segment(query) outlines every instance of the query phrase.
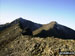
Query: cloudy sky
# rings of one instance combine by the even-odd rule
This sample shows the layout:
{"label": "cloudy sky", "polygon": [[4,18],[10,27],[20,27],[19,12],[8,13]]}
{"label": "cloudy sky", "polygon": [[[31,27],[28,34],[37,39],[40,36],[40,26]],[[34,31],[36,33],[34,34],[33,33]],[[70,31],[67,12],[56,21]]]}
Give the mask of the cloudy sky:
{"label": "cloudy sky", "polygon": [[61,24],[69,27],[73,29],[75,29],[75,25],[74,27],[75,23],[75,0],[0,0],[0,24],[13,21],[14,20],[17,18],[22,17],[25,19],[30,20],[34,22],[35,22],[39,23],[44,24],[48,23],[52,21],[56,21]]}

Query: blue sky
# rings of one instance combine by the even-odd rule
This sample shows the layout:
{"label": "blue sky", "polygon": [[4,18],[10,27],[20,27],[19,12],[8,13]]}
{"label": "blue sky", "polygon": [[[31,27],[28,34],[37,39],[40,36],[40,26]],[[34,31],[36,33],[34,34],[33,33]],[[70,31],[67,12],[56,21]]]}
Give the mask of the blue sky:
{"label": "blue sky", "polygon": [[10,22],[16,19],[17,18],[22,17],[28,20],[32,20],[31,21],[43,24],[46,24],[52,21],[56,21],[60,24],[67,26],[73,29],[75,29],[75,25],[74,27],[75,23],[75,0],[0,0],[0,24],[3,23]]}

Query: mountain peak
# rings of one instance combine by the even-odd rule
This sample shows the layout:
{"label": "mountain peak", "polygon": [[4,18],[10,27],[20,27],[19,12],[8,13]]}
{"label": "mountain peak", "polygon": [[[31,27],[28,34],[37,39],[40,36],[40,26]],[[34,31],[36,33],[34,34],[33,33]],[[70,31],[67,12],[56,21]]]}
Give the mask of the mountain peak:
{"label": "mountain peak", "polygon": [[17,19],[10,23],[13,24],[17,24],[23,22],[21,21],[25,21],[25,19],[24,19],[21,17]]}
{"label": "mountain peak", "polygon": [[[46,28],[46,30],[51,29],[49,28],[54,28],[54,26],[58,23],[55,21],[53,21],[49,23],[44,26],[44,28]],[[45,26],[46,26],[46,27],[45,27]]]}
{"label": "mountain peak", "polygon": [[55,21],[53,21],[48,24],[57,24],[57,22]]}
{"label": "mountain peak", "polygon": [[19,21],[20,23],[21,20],[25,20],[21,17],[17,19],[14,21]]}
{"label": "mountain peak", "polygon": [[35,23],[29,20],[24,19],[21,17],[17,19],[12,22],[12,24],[19,24],[19,26],[23,29],[28,28],[33,31],[34,30],[41,27],[43,25],[36,23]]}
{"label": "mountain peak", "polygon": [[23,19],[24,18],[20,17],[18,18],[16,19],[19,20]]}
{"label": "mountain peak", "polygon": [[23,20],[27,20],[22,18],[22,17],[17,18],[19,19],[15,19],[20,21]]}

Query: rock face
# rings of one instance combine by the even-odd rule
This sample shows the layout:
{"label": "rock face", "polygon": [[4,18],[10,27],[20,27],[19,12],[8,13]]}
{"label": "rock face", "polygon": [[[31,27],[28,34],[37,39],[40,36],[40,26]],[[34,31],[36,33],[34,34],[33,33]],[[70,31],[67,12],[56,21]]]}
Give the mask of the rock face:
{"label": "rock face", "polygon": [[[3,29],[1,30],[0,31],[0,56],[59,56],[60,51],[67,51],[74,52],[75,50],[75,31],[65,26],[61,25],[54,21],[48,24],[43,25],[32,22],[21,18],[20,18],[18,19],[17,19],[12,22],[8,24],[0,25],[0,29]],[[71,55],[74,56],[74,54]]]}

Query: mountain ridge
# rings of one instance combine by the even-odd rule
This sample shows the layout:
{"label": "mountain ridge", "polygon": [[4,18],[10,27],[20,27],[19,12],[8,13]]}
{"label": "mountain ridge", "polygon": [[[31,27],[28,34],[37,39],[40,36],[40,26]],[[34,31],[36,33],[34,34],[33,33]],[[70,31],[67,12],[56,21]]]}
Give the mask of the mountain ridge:
{"label": "mountain ridge", "polygon": [[[0,27],[3,28],[0,32],[0,56],[59,56],[60,54],[60,50],[61,52],[66,51],[64,52],[68,51],[72,52],[75,51],[75,31],[71,29],[66,27],[66,26],[61,25],[55,22],[52,22],[48,24],[42,25],[37,24],[33,22],[27,20],[27,23],[26,20],[22,19],[18,19],[16,20],[15,20],[12,22],[8,24],[1,25]],[[73,53],[72,56],[74,56]],[[23,20],[22,22],[21,20],[22,20]],[[31,27],[32,26],[34,27]],[[37,27],[38,26],[40,27]],[[65,37],[66,36],[68,37]]]}
{"label": "mountain ridge", "polygon": [[[5,28],[11,27],[12,25],[19,24],[19,25],[23,32],[21,33],[25,34],[31,32],[30,34],[32,34],[34,36],[45,37],[52,36],[53,36],[66,39],[73,39],[71,38],[75,39],[75,31],[74,30],[67,27],[63,25],[58,24],[56,21],[53,21],[49,23],[44,25],[35,23],[31,21],[21,18],[19,18],[15,20],[8,24],[7,25]],[[3,28],[1,27],[0,27],[1,30]],[[4,26],[3,25],[3,27],[4,27]],[[26,32],[27,31],[29,32]],[[45,35],[46,36],[44,36],[44,35]]]}

